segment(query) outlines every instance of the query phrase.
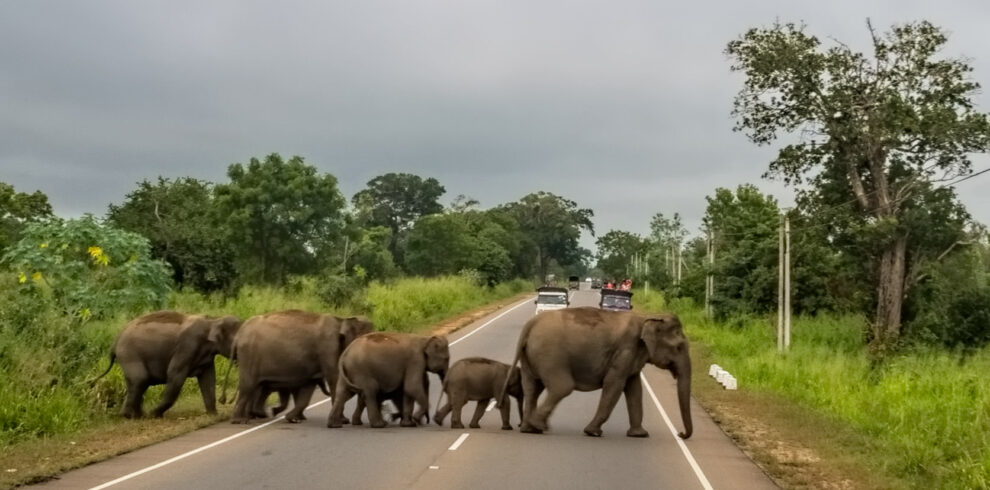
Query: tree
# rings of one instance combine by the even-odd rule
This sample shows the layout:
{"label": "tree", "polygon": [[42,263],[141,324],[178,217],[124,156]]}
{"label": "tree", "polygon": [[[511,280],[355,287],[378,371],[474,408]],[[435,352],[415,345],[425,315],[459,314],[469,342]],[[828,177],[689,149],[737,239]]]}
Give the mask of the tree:
{"label": "tree", "polygon": [[764,312],[774,310],[777,306],[779,213],[776,201],[771,196],[762,194],[756,187],[750,184],[739,185],[735,192],[722,188],[716,189],[715,195],[706,197],[708,204],[704,221],[705,226],[711,231],[716,249],[715,274],[717,278],[712,302],[717,316],[724,318],[733,313]]}
{"label": "tree", "polygon": [[404,233],[419,217],[442,212],[443,208],[438,199],[445,193],[445,188],[434,178],[424,179],[416,175],[405,173],[387,173],[368,181],[367,188],[353,195],[352,201],[360,220],[368,226],[383,226],[391,230],[392,234],[389,245],[389,250],[399,263],[403,263],[401,252],[398,246]]}
{"label": "tree", "polygon": [[596,240],[597,252],[597,267],[606,275],[606,279],[621,280],[630,276],[630,266],[635,255],[644,253],[648,247],[648,243],[640,236],[631,232],[616,230],[611,230]]}
{"label": "tree", "polygon": [[906,224],[906,214],[936,182],[951,181],[971,173],[970,153],[990,150],[990,122],[985,114],[975,111],[973,100],[980,86],[968,77],[972,69],[965,61],[937,56],[948,40],[942,31],[926,21],[899,25],[883,35],[876,33],[868,21],[873,53],[869,57],[840,43],[825,50],[818,39],[792,24],[776,24],[766,29],[752,29],[728,45],[726,52],[733,61],[732,70],[745,73],[746,79],[733,107],[738,126],[755,144],[768,145],[780,135],[800,131],[799,140],[780,149],[767,174],[798,186],[806,181],[814,188],[838,184],[864,218],[869,233],[877,237],[875,311],[871,329],[873,352],[881,355],[896,343],[901,333],[903,301],[907,284],[912,235]]}
{"label": "tree", "polygon": [[492,285],[510,278],[513,265],[509,251],[504,245],[510,238],[504,229],[484,212],[468,210],[424,216],[420,218],[409,232],[406,247],[408,270],[413,273],[428,276],[459,273],[463,270],[476,270],[487,284]]}
{"label": "tree", "polygon": [[89,214],[82,218],[68,221],[54,220],[28,224],[24,230],[22,239],[5,253],[1,260],[17,273],[19,287],[28,294],[35,296],[50,295],[63,312],[84,321],[92,317],[105,318],[118,313],[136,314],[147,309],[162,307],[170,289],[168,264],[151,258],[148,240],[140,235],[111,227],[99,222]]}
{"label": "tree", "polygon": [[282,283],[287,275],[311,272],[317,268],[316,251],[318,241],[340,234],[344,226],[342,210],[345,202],[337,187],[337,179],[331,174],[318,174],[316,168],[305,163],[302,157],[295,156],[284,162],[280,155],[274,153],[267,156],[263,162],[253,157],[246,166],[239,163],[229,166],[227,174],[231,183],[216,185],[216,214],[228,223],[230,244],[234,247],[239,272],[248,280],[266,283]]}
{"label": "tree", "polygon": [[45,194],[40,191],[36,191],[30,194],[18,192],[10,185],[0,181],[0,252],[19,240],[21,232],[27,224],[44,220],[52,217],[52,209]]}
{"label": "tree", "polygon": [[575,202],[545,191],[541,191],[525,196],[516,202],[504,206],[510,212],[519,224],[521,230],[531,241],[536,253],[538,271],[541,279],[545,277],[553,261],[563,266],[579,262],[587,258],[587,251],[578,246],[581,230],[586,230],[594,237],[594,229],[591,220],[594,214],[591,209],[579,208]]}
{"label": "tree", "polygon": [[138,183],[138,188],[128,194],[122,204],[110,204],[107,219],[111,224],[122,229],[138,233],[150,239],[153,256],[163,259],[171,265],[175,284],[190,286],[202,292],[229,289],[236,277],[233,261],[233,251],[225,221],[215,219],[212,184],[192,178],[170,179],[159,177],[156,184],[145,180]]}

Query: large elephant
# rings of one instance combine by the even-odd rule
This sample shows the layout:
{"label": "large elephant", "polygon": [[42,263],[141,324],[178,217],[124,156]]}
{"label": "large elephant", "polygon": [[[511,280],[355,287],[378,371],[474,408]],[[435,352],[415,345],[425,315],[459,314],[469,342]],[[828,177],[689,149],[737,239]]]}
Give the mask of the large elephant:
{"label": "large elephant", "polygon": [[199,315],[189,315],[173,311],[160,311],[141,316],[129,322],[118,335],[110,354],[110,364],[105,372],[95,379],[101,378],[109,372],[115,360],[122,368],[126,384],[127,395],[121,413],[125,418],[142,417],[143,396],[149,386],[162,384],[166,386],[161,402],[153,411],[154,416],[159,417],[173,405],[181,391],[183,384],[188,377],[197,377],[206,410],[210,414],[216,414],[215,390],[216,380],[214,358],[217,354],[230,358],[232,341],[241,325],[240,319],[232,316],[214,317]]}
{"label": "large elephant", "polygon": [[[547,419],[560,401],[574,390],[587,391],[603,389],[596,415],[583,431],[589,436],[601,436],[601,425],[608,419],[621,394],[625,394],[630,425],[626,436],[647,438],[648,432],[642,428],[642,386],[639,373],[647,362],[670,371],[677,381],[677,390],[684,429],[678,436],[688,439],[693,431],[690,409],[691,367],[688,344],[678,317],[672,314],[642,316],[629,312],[613,312],[586,307],[549,311],[535,316],[524,326],[518,342],[515,362],[521,361],[521,371],[524,396],[524,419],[521,432],[540,433],[548,428]],[[538,398],[546,388],[547,398],[537,407]]]}
{"label": "large elephant", "polygon": [[[337,384],[332,408],[327,425],[333,429],[343,425],[343,412],[345,403],[356,394],[363,397],[367,407],[370,426],[376,428],[385,427],[386,423],[381,415],[380,402],[386,399],[396,399],[401,392],[401,425],[405,427],[415,426],[418,420],[428,416],[429,408],[426,377],[428,372],[437,373],[443,382],[449,363],[449,346],[445,336],[427,336],[399,333],[372,333],[356,340],[345,350],[340,359],[340,378]],[[413,415],[414,404],[419,404],[419,410]]]}
{"label": "large elephant", "polygon": [[[479,422],[491,400],[500,396],[512,395],[517,401],[521,419],[523,410],[522,403],[523,397],[519,367],[511,367],[505,363],[482,357],[469,357],[458,361],[452,365],[443,383],[443,391],[447,396],[447,403],[438,409],[434,416],[435,422],[442,426],[447,413],[452,413],[451,428],[464,428],[461,419],[462,408],[469,401],[476,401],[475,411],[469,426],[473,428],[480,428]],[[500,400],[499,405],[503,430],[513,430],[510,421],[510,405],[507,400]],[[503,385],[507,386],[503,391]]]}
{"label": "large elephant", "polygon": [[337,382],[337,367],[341,352],[358,337],[374,330],[373,324],[364,317],[344,318],[295,310],[289,310],[252,317],[245,322],[234,341],[234,355],[237,361],[239,375],[238,396],[231,422],[236,423],[247,423],[270,392],[278,391],[282,394],[292,393],[295,406],[285,416],[287,421],[294,423],[304,419],[302,414],[309,402],[315,389],[325,381],[332,391]]}

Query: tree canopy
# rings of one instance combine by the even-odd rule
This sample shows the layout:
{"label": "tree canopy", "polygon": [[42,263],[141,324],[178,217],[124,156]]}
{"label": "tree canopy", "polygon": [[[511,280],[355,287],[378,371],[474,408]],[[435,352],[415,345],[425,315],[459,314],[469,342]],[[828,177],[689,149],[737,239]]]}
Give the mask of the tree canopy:
{"label": "tree canopy", "polygon": [[384,226],[392,231],[388,250],[401,262],[401,252],[398,247],[402,236],[419,217],[442,212],[443,208],[438,199],[447,191],[435,178],[425,178],[407,173],[388,173],[374,178],[367,183],[367,187],[354,195],[352,201],[359,220],[369,226]]}

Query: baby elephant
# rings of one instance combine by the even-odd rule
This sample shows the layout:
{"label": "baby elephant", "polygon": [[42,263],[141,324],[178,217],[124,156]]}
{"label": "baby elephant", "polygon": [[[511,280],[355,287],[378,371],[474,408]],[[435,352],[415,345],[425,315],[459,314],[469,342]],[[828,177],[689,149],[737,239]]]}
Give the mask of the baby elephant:
{"label": "baby elephant", "polygon": [[[516,398],[521,416],[523,395],[519,367],[511,367],[504,363],[481,357],[470,357],[458,361],[451,367],[443,384],[443,392],[447,394],[448,400],[446,404],[439,408],[435,414],[435,422],[442,427],[444,419],[449,412],[453,411],[451,423],[451,428],[464,428],[460,418],[462,409],[468,401],[477,401],[475,412],[470,424],[470,428],[480,428],[479,422],[491,400],[499,395],[508,375],[509,379],[506,390],[506,397],[510,395]],[[510,405],[506,399],[500,405],[503,430],[512,430],[510,422]]]}

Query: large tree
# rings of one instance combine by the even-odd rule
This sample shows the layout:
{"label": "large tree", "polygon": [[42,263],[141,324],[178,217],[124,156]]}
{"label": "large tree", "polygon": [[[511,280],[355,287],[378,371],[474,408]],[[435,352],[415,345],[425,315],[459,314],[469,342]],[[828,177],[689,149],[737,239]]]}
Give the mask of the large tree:
{"label": "large tree", "polygon": [[594,235],[594,228],[591,219],[594,214],[591,209],[579,208],[575,202],[545,191],[540,191],[523,197],[518,201],[504,206],[517,221],[523,233],[528,237],[536,251],[537,264],[541,279],[546,276],[552,262],[565,267],[587,259],[589,254],[586,250],[581,248],[578,243],[582,229]]}
{"label": "large tree", "polygon": [[389,244],[389,250],[400,264],[402,259],[399,243],[403,235],[419,217],[442,212],[443,208],[438,199],[445,193],[445,188],[434,178],[424,179],[417,175],[405,173],[388,173],[374,178],[367,183],[367,187],[354,195],[352,201],[360,221],[369,226],[383,226],[390,229],[392,233]]}
{"label": "large tree", "polygon": [[596,239],[597,255],[597,267],[606,275],[608,279],[620,281],[631,276],[631,266],[636,255],[645,253],[648,249],[648,243],[640,236],[634,233],[618,230],[611,230]]}
{"label": "large tree", "polygon": [[314,251],[326,239],[340,234],[344,226],[343,215],[345,200],[338,190],[336,177],[329,174],[319,174],[316,168],[305,163],[301,157],[295,156],[286,161],[279,155],[272,153],[262,161],[253,157],[246,166],[239,163],[229,166],[227,174],[231,182],[216,186],[216,213],[228,223],[231,244],[237,255],[239,272],[246,275],[246,280],[267,283],[281,283],[288,274],[312,273],[318,266]]}
{"label": "large tree", "polygon": [[973,100],[980,86],[970,78],[971,67],[963,60],[939,56],[947,40],[943,31],[926,21],[895,26],[887,33],[879,34],[868,24],[873,53],[865,55],[840,42],[825,49],[819,39],[792,24],[776,24],[768,28],[752,29],[728,45],[726,52],[733,61],[732,69],[745,74],[744,86],[736,98],[733,113],[737,118],[737,128],[759,145],[768,145],[784,133],[794,141],[780,149],[777,158],[770,163],[768,174],[791,184],[809,183],[812,189],[838,183],[865,219],[870,233],[878,237],[875,267],[876,305],[871,331],[873,351],[882,355],[900,338],[911,242],[916,238],[906,225],[906,214],[935,182],[956,179],[971,173],[970,154],[990,149],[990,123],[986,115],[975,110]]}
{"label": "large tree", "polygon": [[33,193],[16,192],[12,185],[0,182],[0,252],[18,240],[23,229],[26,224],[43,220],[52,217],[52,209],[45,194],[37,190]]}
{"label": "large tree", "polygon": [[225,221],[216,219],[213,209],[212,183],[190,178],[170,179],[159,177],[157,182],[141,181],[136,189],[127,194],[123,203],[110,205],[107,218],[110,223],[119,228],[138,233],[149,239],[153,256],[163,259],[171,265],[175,282],[205,292],[227,289],[234,282],[233,251],[229,240]]}

